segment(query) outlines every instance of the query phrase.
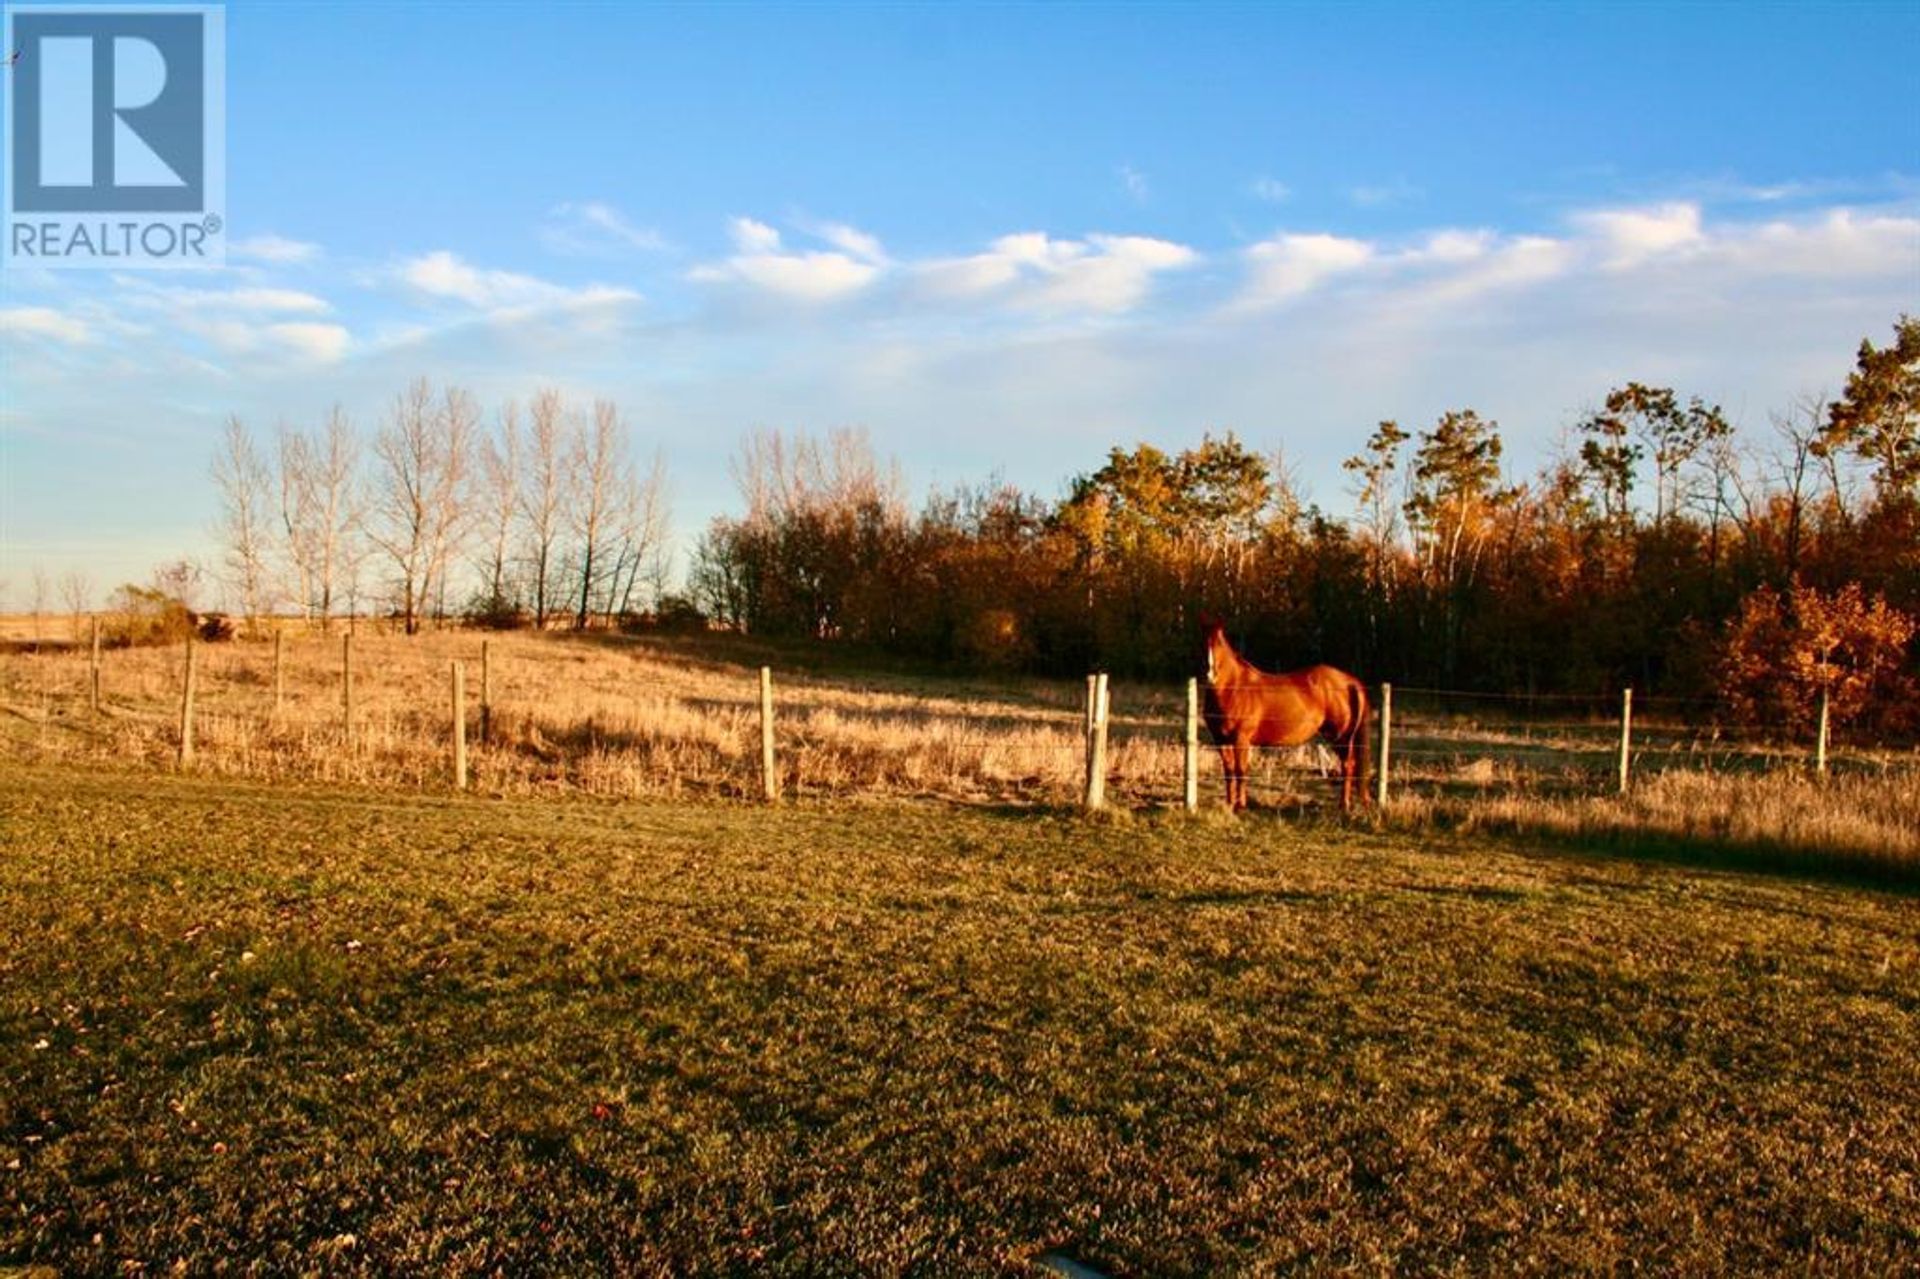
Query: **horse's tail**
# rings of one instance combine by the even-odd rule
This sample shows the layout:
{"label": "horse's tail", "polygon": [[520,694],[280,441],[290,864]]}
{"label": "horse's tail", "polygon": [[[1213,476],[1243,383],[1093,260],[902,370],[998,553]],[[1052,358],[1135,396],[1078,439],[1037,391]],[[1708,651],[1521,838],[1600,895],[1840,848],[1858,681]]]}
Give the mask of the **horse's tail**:
{"label": "horse's tail", "polygon": [[1348,697],[1350,709],[1348,755],[1360,791],[1359,804],[1364,807],[1368,801],[1367,779],[1369,762],[1369,743],[1370,735],[1368,731],[1369,701],[1364,685],[1356,679],[1348,684]]}

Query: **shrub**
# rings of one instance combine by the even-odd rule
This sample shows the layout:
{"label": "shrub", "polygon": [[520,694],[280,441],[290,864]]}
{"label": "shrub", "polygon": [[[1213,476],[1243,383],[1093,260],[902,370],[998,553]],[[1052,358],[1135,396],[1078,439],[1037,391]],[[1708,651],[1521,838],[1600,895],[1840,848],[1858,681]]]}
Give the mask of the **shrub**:
{"label": "shrub", "polygon": [[195,615],[182,600],[159,589],[126,584],[112,594],[102,634],[104,642],[116,647],[159,645],[183,642],[196,629]]}

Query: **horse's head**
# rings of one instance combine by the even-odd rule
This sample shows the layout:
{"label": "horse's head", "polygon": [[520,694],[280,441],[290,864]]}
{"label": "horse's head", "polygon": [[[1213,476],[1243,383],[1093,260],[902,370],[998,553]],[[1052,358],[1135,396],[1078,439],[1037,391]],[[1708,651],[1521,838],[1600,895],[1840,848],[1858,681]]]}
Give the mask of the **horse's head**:
{"label": "horse's head", "polygon": [[1202,632],[1206,679],[1209,684],[1215,683],[1222,664],[1222,657],[1232,651],[1225,634],[1225,620],[1217,615],[1204,611],[1198,614],[1198,621]]}

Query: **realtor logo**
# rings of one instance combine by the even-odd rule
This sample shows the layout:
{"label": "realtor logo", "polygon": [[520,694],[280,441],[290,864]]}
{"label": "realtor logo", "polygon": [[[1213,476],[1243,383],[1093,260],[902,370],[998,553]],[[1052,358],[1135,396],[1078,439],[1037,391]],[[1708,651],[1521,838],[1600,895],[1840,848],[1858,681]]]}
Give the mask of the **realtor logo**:
{"label": "realtor logo", "polygon": [[16,6],[7,12],[5,46],[12,59],[7,88],[5,265],[39,267],[216,265],[224,260],[224,13],[218,6],[62,6]]}

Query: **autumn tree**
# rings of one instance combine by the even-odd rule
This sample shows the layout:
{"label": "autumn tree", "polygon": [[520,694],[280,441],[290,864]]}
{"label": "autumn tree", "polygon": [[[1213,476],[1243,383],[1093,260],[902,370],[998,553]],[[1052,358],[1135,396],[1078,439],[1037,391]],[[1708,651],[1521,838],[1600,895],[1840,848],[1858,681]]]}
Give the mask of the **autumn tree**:
{"label": "autumn tree", "polygon": [[1920,319],[1902,314],[1895,326],[1895,341],[1888,347],[1878,348],[1869,340],[1863,340],[1842,398],[1832,406],[1820,447],[1827,452],[1849,451],[1871,465],[1877,498],[1881,503],[1911,505],[1920,499]]}
{"label": "autumn tree", "polygon": [[1799,583],[1783,594],[1763,585],[1747,597],[1728,631],[1721,650],[1721,674],[1729,704],[1741,722],[1785,729],[1804,735],[1813,727],[1821,691],[1826,691],[1834,724],[1863,722],[1874,728],[1911,730],[1920,718],[1920,699],[1912,679],[1901,671],[1906,647],[1915,635],[1915,619],[1890,606],[1884,596],[1870,596],[1855,582],[1829,593]]}

